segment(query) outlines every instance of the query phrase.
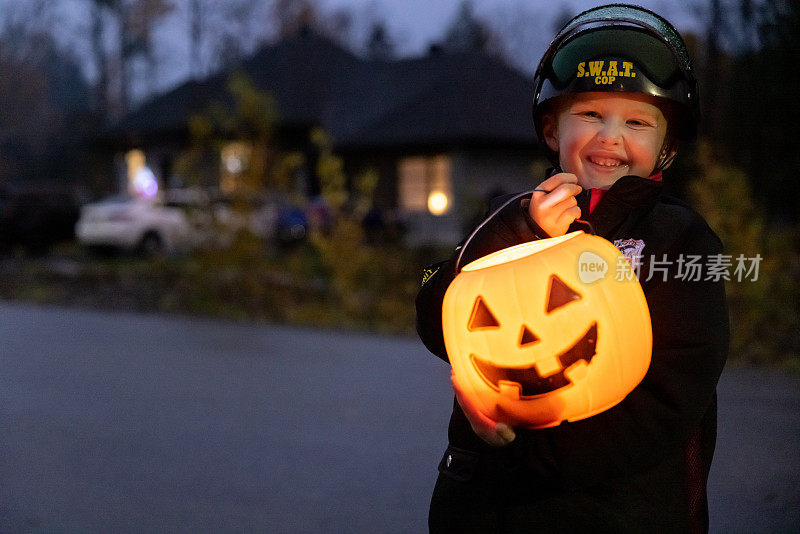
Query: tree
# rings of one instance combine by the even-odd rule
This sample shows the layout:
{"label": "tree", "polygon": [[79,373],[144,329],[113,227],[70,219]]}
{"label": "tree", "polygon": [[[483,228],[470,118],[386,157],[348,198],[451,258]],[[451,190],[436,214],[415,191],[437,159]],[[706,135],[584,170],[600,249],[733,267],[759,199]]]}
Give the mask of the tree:
{"label": "tree", "polygon": [[394,48],[394,44],[388,35],[388,31],[383,23],[379,22],[373,25],[369,33],[365,46],[366,57],[370,59],[385,60],[393,59],[395,55]]}
{"label": "tree", "polygon": [[553,36],[562,29],[577,13],[573,12],[570,8],[566,6],[562,6],[553,20],[552,26]]}
{"label": "tree", "polygon": [[84,124],[83,119],[88,109],[88,88],[75,59],[59,49],[51,34],[24,19],[18,23],[6,18],[6,25],[0,32],[0,122],[0,181],[14,179],[53,179],[68,174],[74,176],[74,168],[69,168],[74,162],[75,150],[67,150],[66,146],[75,149]]}
{"label": "tree", "polygon": [[547,14],[549,11],[538,3],[519,1],[515,3],[503,3],[485,14],[482,23],[487,29],[491,38],[488,48],[517,68],[532,75],[542,54],[553,35],[550,18]]}
{"label": "tree", "polygon": [[739,31],[741,35],[758,36],[754,46],[741,48],[720,65],[717,78],[703,86],[703,92],[711,87],[726,88],[719,91],[716,105],[720,110],[717,116],[718,122],[709,133],[713,139],[718,140],[721,156],[745,169],[751,180],[753,194],[767,210],[767,219],[772,222],[800,222],[800,181],[796,178],[800,167],[800,152],[796,147],[796,126],[800,121],[800,108],[797,104],[800,76],[797,66],[800,62],[800,3],[777,0],[763,0],[757,3],[741,1],[739,13],[752,18],[740,21],[740,28],[749,27],[749,32]]}
{"label": "tree", "polygon": [[204,8],[201,0],[189,0],[189,23],[190,61],[190,73],[191,77],[196,79],[202,77],[201,55],[201,51],[203,32],[203,22]]}
{"label": "tree", "polygon": [[445,52],[468,52],[472,51],[493,52],[499,51],[499,44],[493,37],[487,26],[476,18],[473,9],[472,4],[469,0],[465,0],[461,3],[458,13],[446,31],[441,46]]}
{"label": "tree", "polygon": [[114,0],[91,0],[91,48],[96,71],[98,76],[94,91],[94,98],[93,107],[100,112],[104,112],[108,109],[109,97],[109,56],[103,41],[106,27],[105,18],[105,12]]}
{"label": "tree", "polygon": [[[691,197],[694,204],[722,240],[731,262],[730,280],[725,284],[732,326],[731,357],[757,362],[774,361],[792,361],[795,366],[800,365],[800,335],[797,329],[800,313],[798,306],[800,288],[795,275],[800,267],[798,256],[792,249],[796,235],[791,229],[769,230],[761,211],[753,200],[747,177],[742,170],[717,159],[707,144],[701,144],[698,161],[702,171],[701,177],[691,185]],[[750,273],[735,271],[742,264]]]}
{"label": "tree", "polygon": [[212,61],[211,68],[215,70],[232,69],[246,54],[253,41],[252,30],[252,25],[256,15],[254,3],[248,0],[233,0],[225,3],[220,7],[217,15],[222,18],[225,24],[217,24],[215,28],[219,33],[211,38],[214,45],[212,52]]}
{"label": "tree", "polygon": [[243,144],[243,162],[236,172],[236,191],[243,193],[250,193],[264,189],[287,192],[291,187],[292,162],[297,160],[296,155],[283,153],[274,146],[273,137],[278,119],[277,104],[269,93],[259,90],[245,74],[233,73],[228,80],[227,103],[218,101],[211,104],[202,112],[194,115],[188,120],[192,143],[188,150],[184,152],[176,163],[176,172],[194,179],[196,185],[211,187],[220,183],[219,162],[224,147],[232,142]]}
{"label": "tree", "polygon": [[309,0],[275,0],[272,12],[272,16],[276,24],[278,37],[281,38],[291,37],[297,35],[300,31],[318,27],[318,19],[316,11]]}
{"label": "tree", "polygon": [[[126,113],[131,103],[131,83],[134,59],[140,58],[145,61],[148,71],[147,80],[154,80],[157,63],[152,44],[152,31],[156,23],[174,8],[171,0],[89,0],[92,16],[91,33],[92,51],[96,68],[98,72],[97,97],[99,109],[116,116]],[[111,52],[106,47],[106,35],[107,31],[115,31],[116,49]],[[116,97],[111,94],[112,86],[116,88]]]}

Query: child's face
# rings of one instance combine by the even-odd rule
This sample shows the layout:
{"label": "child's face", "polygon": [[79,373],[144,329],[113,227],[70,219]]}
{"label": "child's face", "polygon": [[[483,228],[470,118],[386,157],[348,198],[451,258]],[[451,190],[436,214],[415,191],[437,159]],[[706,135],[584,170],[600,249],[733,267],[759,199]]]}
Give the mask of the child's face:
{"label": "child's face", "polygon": [[577,175],[579,185],[586,189],[592,188],[607,189],[622,176],[628,175],[649,176],[653,171],[665,140],[667,121],[650,96],[631,93],[590,93],[578,93],[556,112],[543,117],[543,134],[550,149],[558,153],[562,171]]}

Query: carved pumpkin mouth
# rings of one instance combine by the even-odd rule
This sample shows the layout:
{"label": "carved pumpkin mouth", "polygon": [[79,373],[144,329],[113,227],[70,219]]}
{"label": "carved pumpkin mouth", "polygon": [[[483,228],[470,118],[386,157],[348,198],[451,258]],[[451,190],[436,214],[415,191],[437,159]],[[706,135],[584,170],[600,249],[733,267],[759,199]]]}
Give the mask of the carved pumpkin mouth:
{"label": "carved pumpkin mouth", "polygon": [[519,392],[520,398],[536,396],[546,394],[571,384],[565,372],[569,367],[582,360],[589,364],[596,353],[597,333],[597,323],[595,322],[573,346],[558,356],[562,369],[546,377],[542,377],[534,366],[516,368],[508,367],[500,367],[481,359],[472,353],[469,357],[482,379],[494,390],[500,392],[502,386],[516,388]]}

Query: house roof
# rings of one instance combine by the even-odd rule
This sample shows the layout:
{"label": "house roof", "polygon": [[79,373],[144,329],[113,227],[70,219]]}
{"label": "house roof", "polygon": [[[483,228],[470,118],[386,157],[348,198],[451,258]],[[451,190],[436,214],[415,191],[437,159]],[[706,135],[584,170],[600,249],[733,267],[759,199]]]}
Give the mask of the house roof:
{"label": "house roof", "polygon": [[[533,81],[496,59],[480,53],[442,54],[396,61],[369,61],[358,58],[324,37],[309,32],[261,49],[240,65],[257,87],[270,92],[278,103],[281,125],[290,127],[320,125],[330,133],[338,149],[472,142],[534,143],[535,135],[529,111],[533,92]],[[203,110],[211,102],[228,100],[226,93],[228,72],[222,72],[202,81],[190,81],[148,102],[122,120],[108,134],[125,138],[151,138],[182,132],[185,136],[188,116]]]}
{"label": "house roof", "polygon": [[322,122],[327,125],[338,144],[345,146],[389,146],[393,145],[491,141],[496,142],[535,143],[535,135],[530,112],[533,92],[533,81],[494,58],[478,53],[440,54],[400,61],[366,63],[360,71],[360,76],[341,86],[342,93],[330,101]]}

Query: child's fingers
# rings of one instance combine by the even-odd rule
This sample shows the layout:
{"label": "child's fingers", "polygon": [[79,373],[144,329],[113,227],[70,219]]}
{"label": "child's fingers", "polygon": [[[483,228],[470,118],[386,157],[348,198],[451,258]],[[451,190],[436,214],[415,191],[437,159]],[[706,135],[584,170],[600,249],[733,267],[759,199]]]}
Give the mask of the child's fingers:
{"label": "child's fingers", "polygon": [[582,188],[576,184],[566,183],[560,185],[548,193],[534,192],[534,194],[539,194],[538,198],[533,199],[532,202],[536,204],[539,209],[546,210],[568,199],[574,199],[575,196],[581,192]]}
{"label": "child's fingers", "polygon": [[581,190],[580,186],[569,184],[563,184],[550,194],[544,196],[539,203],[539,209],[547,209],[564,210],[570,207],[577,205],[577,201],[576,196]]}
{"label": "child's fingers", "polygon": [[554,214],[557,217],[561,216],[564,212],[577,210],[579,217],[580,215],[580,209],[578,206],[576,198],[573,196],[568,196],[567,198],[549,208],[550,213]]}
{"label": "child's fingers", "polygon": [[575,220],[581,216],[581,209],[576,205],[567,208],[560,214],[556,220],[556,224],[560,226],[567,227]]}
{"label": "child's fingers", "polygon": [[552,191],[562,184],[577,184],[577,175],[570,173],[559,173],[552,176],[538,185],[535,189],[547,192]]}

